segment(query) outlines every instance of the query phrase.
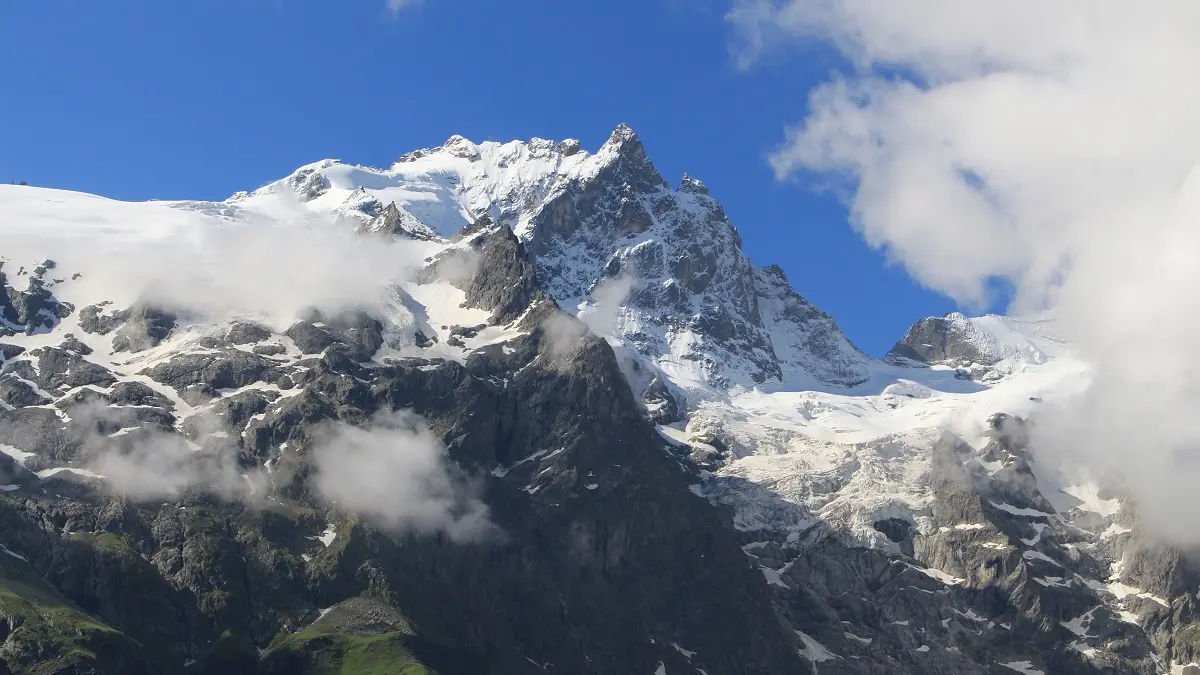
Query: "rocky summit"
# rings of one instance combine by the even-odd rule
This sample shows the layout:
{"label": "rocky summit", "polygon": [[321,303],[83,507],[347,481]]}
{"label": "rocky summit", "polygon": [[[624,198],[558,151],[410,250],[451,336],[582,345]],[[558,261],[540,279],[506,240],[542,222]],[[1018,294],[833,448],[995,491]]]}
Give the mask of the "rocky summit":
{"label": "rocky summit", "polygon": [[1040,456],[1029,431],[1044,403],[1075,390],[1091,369],[1057,334],[1053,317],[920,318],[883,360],[870,359],[844,336],[836,321],[791,287],[781,267],[750,262],[737,230],[709,189],[691,175],[670,187],[633,130],[623,124],[593,153],[574,140],[474,143],[462,137],[404,155],[383,170],[326,160],[229,200],[130,203],[24,185],[0,187],[0,673],[542,675],[1005,674],[1200,673],[1200,576],[1191,553],[1158,540],[1128,496]]}

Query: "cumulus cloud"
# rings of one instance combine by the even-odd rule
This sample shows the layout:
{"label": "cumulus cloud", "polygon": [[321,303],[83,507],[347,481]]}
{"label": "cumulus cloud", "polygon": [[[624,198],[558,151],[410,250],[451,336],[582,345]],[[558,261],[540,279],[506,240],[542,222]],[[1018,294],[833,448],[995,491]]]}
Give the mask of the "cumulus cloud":
{"label": "cumulus cloud", "polygon": [[985,305],[997,280],[1015,289],[1014,313],[1050,308],[1064,333],[1096,367],[1093,382],[1081,396],[1041,416],[1035,440],[1042,451],[1124,479],[1143,512],[1170,534],[1195,540],[1194,514],[1200,469],[1190,458],[1200,446],[1200,430],[1190,420],[1200,403],[1194,362],[1200,350],[1200,301],[1192,290],[1200,286],[1200,91],[1191,85],[1200,77],[1200,4],[1171,0],[1146,3],[995,0],[965,3],[948,0],[739,0],[729,15],[744,63],[779,45],[810,40],[831,42],[847,58],[848,70],[811,92],[809,111],[770,159],[780,177],[809,174],[846,178],[852,223],[871,245],[886,251],[918,281],[970,305]]}
{"label": "cumulus cloud", "polygon": [[495,532],[485,504],[479,499],[477,487],[449,461],[441,444],[419,416],[405,412],[377,414],[367,428],[338,424],[325,427],[310,450],[315,470],[314,485],[321,495],[341,508],[362,516],[380,526],[399,531],[443,532],[456,540],[475,540]]}

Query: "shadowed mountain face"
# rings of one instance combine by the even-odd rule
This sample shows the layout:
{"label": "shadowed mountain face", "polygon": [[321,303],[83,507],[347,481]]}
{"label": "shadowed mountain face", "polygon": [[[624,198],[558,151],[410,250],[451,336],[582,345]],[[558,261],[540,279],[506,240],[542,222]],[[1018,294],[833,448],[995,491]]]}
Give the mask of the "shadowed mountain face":
{"label": "shadowed mountain face", "polygon": [[[103,298],[89,277],[47,261],[29,273],[5,267],[0,346],[0,672],[25,673],[688,674],[843,674],[1160,673],[1200,660],[1194,615],[1200,584],[1190,555],[1158,542],[1142,528],[1133,505],[1116,493],[1071,482],[1038,462],[1029,429],[1042,391],[1086,372],[1040,323],[997,317],[922,318],[881,363],[855,349],[831,318],[792,289],[780,267],[751,264],[732,225],[702,182],[687,176],[672,190],[656,171],[636,133],[622,125],[594,155],[572,141],[476,144],[456,136],[442,147],[408,153],[386,171],[324,161],[223,203],[101,204],[57,192],[43,228],[84,221],[156,224],[185,216],[207,227],[255,225],[281,191],[361,244],[421,263],[373,299],[305,310],[283,322],[251,311],[217,315],[161,293]],[[39,198],[34,189],[0,186],[0,201]],[[360,273],[349,261],[326,281]],[[307,275],[323,273],[316,260],[298,260]]]}

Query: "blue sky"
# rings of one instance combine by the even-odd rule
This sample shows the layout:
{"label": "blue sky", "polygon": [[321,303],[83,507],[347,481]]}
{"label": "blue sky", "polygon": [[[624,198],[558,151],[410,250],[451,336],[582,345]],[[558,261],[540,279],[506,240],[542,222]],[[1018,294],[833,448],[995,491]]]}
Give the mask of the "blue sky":
{"label": "blue sky", "polygon": [[784,125],[802,119],[808,90],[842,66],[833,52],[816,47],[776,54],[741,71],[731,56],[726,0],[531,0],[509,3],[474,0],[419,0],[392,14],[383,0],[208,0],[201,2],[43,0],[0,3],[0,179],[85,191],[122,199],[226,197],[288,174],[299,165],[327,157],[383,166],[408,149],[438,145],[454,132],[478,140],[576,137],[593,150],[621,120],[637,129],[657,167],[673,185],[685,170],[705,181],[743,235],[745,249],[757,264],[780,263],[798,290],[835,316],[852,340],[873,355],[882,355],[916,318],[953,309],[952,301],[918,287],[853,232],[842,204],[798,181],[777,182],[765,158],[782,141]]}

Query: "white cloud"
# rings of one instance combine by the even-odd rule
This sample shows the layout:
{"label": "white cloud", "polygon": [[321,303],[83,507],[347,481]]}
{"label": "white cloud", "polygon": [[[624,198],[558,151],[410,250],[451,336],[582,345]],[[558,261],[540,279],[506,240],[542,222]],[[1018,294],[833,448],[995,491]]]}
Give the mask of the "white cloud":
{"label": "white cloud", "polygon": [[[112,219],[124,218],[147,230],[159,219],[174,218],[179,222],[165,236],[123,237],[98,227],[72,231],[63,223],[48,221],[44,232],[18,231],[6,237],[3,254],[17,265],[52,258],[65,275],[82,274],[85,286],[67,291],[74,301],[112,300],[119,309],[138,299],[185,313],[191,319],[217,322],[231,316],[254,316],[283,331],[310,307],[332,312],[352,307],[365,309],[380,317],[387,315],[396,285],[413,278],[423,266],[427,248],[418,242],[399,240],[385,244],[378,238],[353,235],[353,226],[324,219],[281,193],[260,203],[265,212],[242,212],[239,220],[215,219],[187,209],[158,208],[151,204],[135,204],[113,213]],[[469,259],[460,263],[469,270]]]}
{"label": "white cloud", "polygon": [[[177,499],[189,490],[199,490],[226,498],[253,502],[265,495],[269,480],[264,470],[239,467],[238,448],[228,437],[206,436],[209,432],[225,430],[220,418],[203,413],[188,418],[188,424],[205,434],[202,451],[182,435],[136,422],[120,410],[95,403],[76,406],[70,409],[71,418],[83,428],[92,428],[95,432],[87,436],[81,453],[89,470],[104,477],[103,489],[137,500]],[[125,432],[112,435],[122,420],[131,425]]]}
{"label": "white cloud", "polygon": [[812,91],[808,116],[789,131],[771,161],[781,177],[810,171],[849,179],[852,223],[871,245],[886,250],[919,281],[967,303],[986,303],[989,280],[1002,279],[1017,288],[1014,312],[1051,306],[1071,339],[1098,365],[1095,381],[1084,396],[1043,419],[1039,439],[1045,451],[1087,462],[1094,470],[1122,475],[1146,513],[1172,534],[1197,539],[1194,519],[1177,516],[1180,509],[1196,512],[1200,468],[1180,459],[1200,447],[1200,430],[1191,419],[1200,402],[1195,362],[1200,347],[1200,211],[1200,88],[1200,5],[1184,1],[1078,3],[1067,0],[909,0],[743,0],[729,14],[744,62],[787,42],[817,39],[832,42],[850,61],[853,71]]}
{"label": "white cloud", "polygon": [[316,471],[314,484],[321,495],[347,511],[363,516],[377,525],[400,531],[443,532],[457,540],[472,540],[497,532],[488,517],[487,506],[479,499],[475,487],[448,459],[442,445],[419,417],[411,413],[397,412],[376,415],[367,429],[339,423],[325,428],[309,451]]}

